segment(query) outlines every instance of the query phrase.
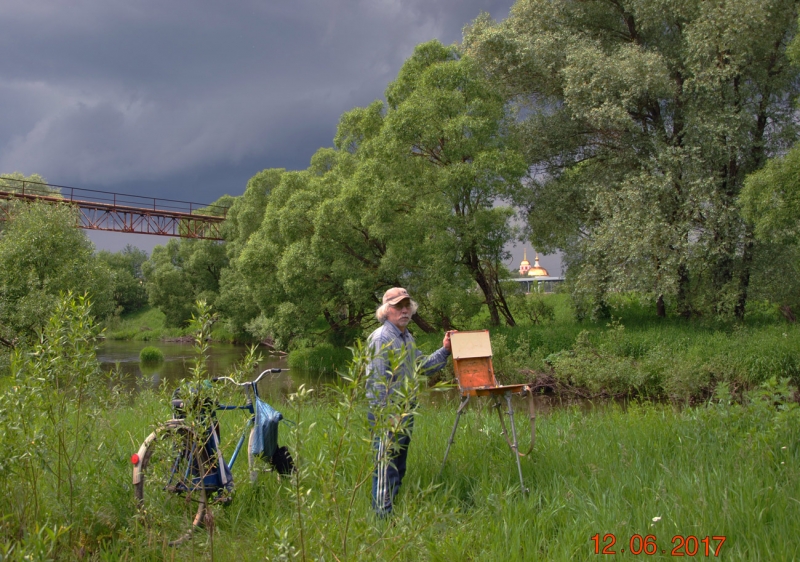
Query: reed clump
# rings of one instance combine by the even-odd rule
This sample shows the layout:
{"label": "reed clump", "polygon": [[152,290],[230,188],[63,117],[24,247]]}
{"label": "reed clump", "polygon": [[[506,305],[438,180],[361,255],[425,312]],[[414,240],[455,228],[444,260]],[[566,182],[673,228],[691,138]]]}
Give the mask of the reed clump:
{"label": "reed clump", "polygon": [[164,361],[164,355],[162,351],[158,348],[153,346],[148,346],[143,348],[140,352],[139,357],[140,363],[150,365],[158,364]]}

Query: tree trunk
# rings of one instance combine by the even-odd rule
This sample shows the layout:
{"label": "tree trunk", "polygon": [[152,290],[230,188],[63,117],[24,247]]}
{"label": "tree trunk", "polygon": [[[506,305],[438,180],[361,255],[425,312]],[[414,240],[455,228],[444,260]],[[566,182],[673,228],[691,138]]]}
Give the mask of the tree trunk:
{"label": "tree trunk", "polygon": [[499,326],[500,320],[497,304],[495,300],[495,295],[490,282],[481,267],[477,254],[474,250],[469,250],[465,256],[465,262],[473,278],[476,282],[484,295],[485,301],[490,313],[490,326]]}
{"label": "tree trunk", "polygon": [[692,311],[689,296],[689,280],[688,271],[686,265],[682,263],[678,268],[677,308],[679,315],[687,319],[691,317]]}
{"label": "tree trunk", "polygon": [[754,243],[752,234],[747,226],[745,234],[746,240],[743,251],[741,270],[739,277],[739,292],[734,312],[736,317],[740,321],[744,319],[748,294],[751,268],[753,257],[753,247]]}
{"label": "tree trunk", "polygon": [[453,329],[453,325],[451,320],[449,316],[445,314],[441,314],[440,317],[440,325],[444,331],[448,331]]}
{"label": "tree trunk", "polygon": [[779,310],[786,320],[792,323],[796,322],[796,317],[790,305],[782,305]]}
{"label": "tree trunk", "polygon": [[508,326],[515,327],[516,323],[511,312],[503,293],[502,286],[498,277],[497,268],[490,266],[490,282],[492,283],[495,294],[495,298],[499,311],[503,316]]}
{"label": "tree trunk", "polygon": [[658,296],[656,304],[657,308],[656,312],[658,317],[662,318],[666,317],[665,305],[664,301],[663,294]]}
{"label": "tree trunk", "polygon": [[436,329],[422,317],[417,313],[413,313],[412,319],[418,327],[426,333],[432,333],[436,332]]}

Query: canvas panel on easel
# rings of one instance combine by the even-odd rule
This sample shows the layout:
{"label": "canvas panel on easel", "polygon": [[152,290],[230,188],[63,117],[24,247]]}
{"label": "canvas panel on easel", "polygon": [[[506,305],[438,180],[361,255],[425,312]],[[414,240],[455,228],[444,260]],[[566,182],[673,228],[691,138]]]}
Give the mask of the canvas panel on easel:
{"label": "canvas panel on easel", "polygon": [[497,385],[493,370],[490,338],[488,330],[456,332],[451,335],[451,341],[454,370],[462,392],[477,388],[493,387]]}

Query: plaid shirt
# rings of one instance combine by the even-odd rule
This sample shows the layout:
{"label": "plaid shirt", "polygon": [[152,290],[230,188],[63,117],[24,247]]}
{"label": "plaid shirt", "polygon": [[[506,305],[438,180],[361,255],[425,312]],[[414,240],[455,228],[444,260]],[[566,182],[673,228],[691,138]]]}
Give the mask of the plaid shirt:
{"label": "plaid shirt", "polygon": [[[401,332],[391,321],[387,321],[368,337],[367,343],[372,357],[368,367],[367,388],[367,396],[372,407],[385,405],[388,397],[394,390],[402,385],[404,379],[414,372],[414,365],[416,361],[420,361],[422,374],[428,375],[443,368],[446,364],[450,353],[444,346],[426,358],[417,348],[413,336],[408,330]],[[405,350],[405,356],[403,361],[393,373],[391,370],[391,362],[388,357],[392,354],[399,359]]]}

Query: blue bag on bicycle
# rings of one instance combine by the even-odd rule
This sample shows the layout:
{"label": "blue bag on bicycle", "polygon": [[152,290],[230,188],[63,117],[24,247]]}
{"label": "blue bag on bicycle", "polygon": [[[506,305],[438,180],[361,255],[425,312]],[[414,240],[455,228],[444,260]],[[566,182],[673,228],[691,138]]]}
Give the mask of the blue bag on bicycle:
{"label": "blue bag on bicycle", "polygon": [[256,397],[254,406],[255,414],[255,418],[254,433],[251,445],[251,454],[261,458],[266,461],[271,462],[272,457],[278,447],[278,427],[279,423],[283,418],[282,414],[263,401]]}

